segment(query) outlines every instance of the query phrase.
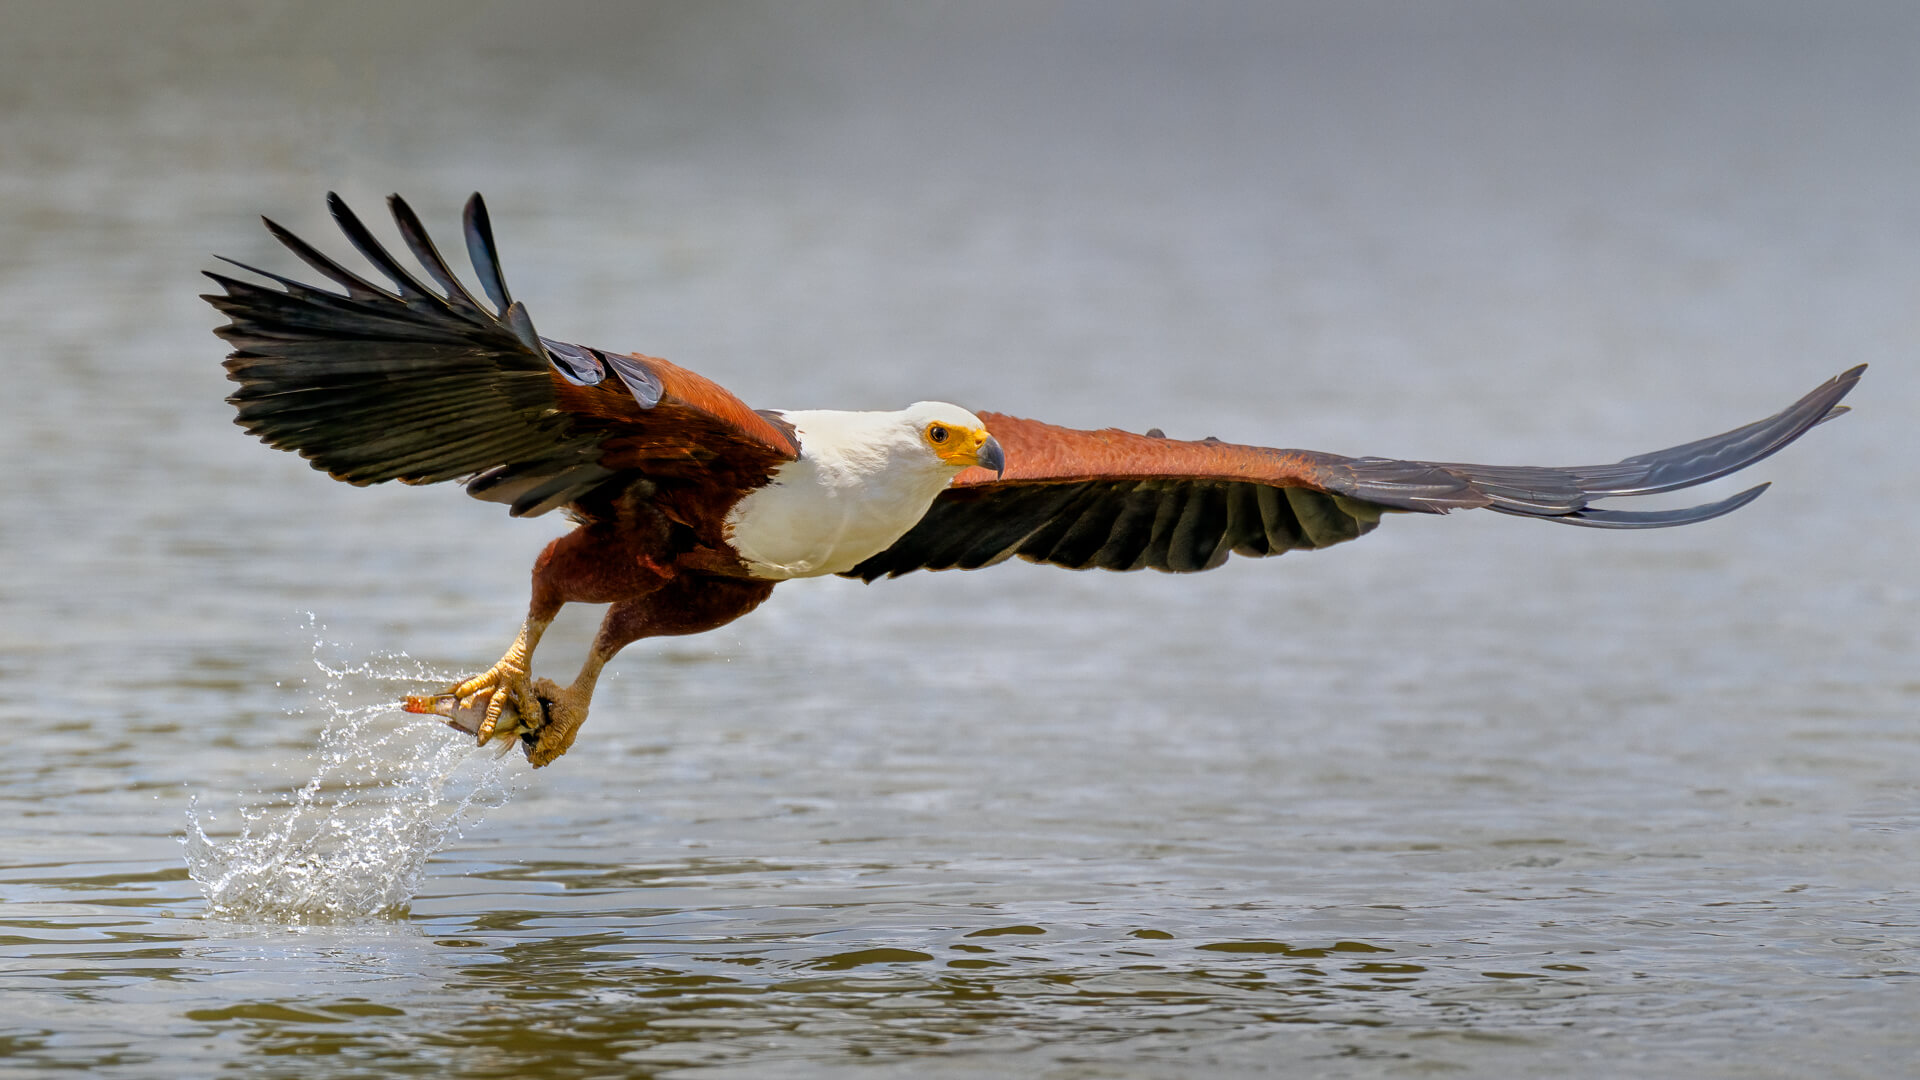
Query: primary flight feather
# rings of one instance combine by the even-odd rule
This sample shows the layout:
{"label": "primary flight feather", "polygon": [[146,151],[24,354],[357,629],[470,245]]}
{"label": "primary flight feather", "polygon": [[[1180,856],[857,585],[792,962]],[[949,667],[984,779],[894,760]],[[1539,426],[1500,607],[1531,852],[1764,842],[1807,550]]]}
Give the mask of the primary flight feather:
{"label": "primary flight feather", "polygon": [[[388,199],[397,230],[430,286],[387,250],[336,194],[327,205],[348,240],[387,282],[369,282],[268,219],[269,232],[334,289],[235,263],[274,286],[209,272],[224,292],[205,297],[231,321],[215,331],[234,347],[226,362],[241,427],[348,483],[465,481],[470,495],[507,505],[516,517],[565,509],[579,524],[537,557],[528,614],[512,647],[489,671],[406,707],[462,717],[481,743],[517,735],[531,764],[545,766],[573,744],[601,669],[622,647],[645,637],[706,632],[753,610],[780,580],[836,573],[871,581],[920,569],[983,568],[1015,556],[1075,569],[1205,571],[1229,558],[1323,547],[1371,532],[1384,513],[1481,508],[1558,523],[1620,529],[1669,527],[1708,520],[1750,503],[1767,485],[1689,509],[1638,511],[1594,507],[1594,500],[1667,492],[1711,481],[1761,460],[1838,413],[1866,365],[1838,374],[1777,415],[1707,439],[1598,466],[1552,468],[1433,463],[1172,439],[1113,430],[1085,431],[926,401],[895,412],[755,411],[713,381],[656,357],[608,352],[543,337],[507,288],[485,203],[476,193],[465,207],[465,244],[486,302],[462,285],[404,200]],[[545,629],[566,602],[611,604],[577,678],[567,687],[531,676],[531,658]]]}

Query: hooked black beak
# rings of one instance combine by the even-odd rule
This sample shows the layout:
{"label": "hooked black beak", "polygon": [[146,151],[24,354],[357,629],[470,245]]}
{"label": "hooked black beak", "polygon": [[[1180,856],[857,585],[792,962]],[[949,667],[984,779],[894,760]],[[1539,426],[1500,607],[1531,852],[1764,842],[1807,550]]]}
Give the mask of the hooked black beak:
{"label": "hooked black beak", "polygon": [[1005,456],[1001,446],[996,439],[989,435],[976,453],[977,466],[994,470],[997,477],[1005,474]]}

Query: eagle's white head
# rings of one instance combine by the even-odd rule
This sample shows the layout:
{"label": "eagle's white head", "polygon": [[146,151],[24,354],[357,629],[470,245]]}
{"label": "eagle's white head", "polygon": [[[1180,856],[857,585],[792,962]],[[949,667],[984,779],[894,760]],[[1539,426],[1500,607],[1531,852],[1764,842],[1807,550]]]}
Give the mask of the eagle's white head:
{"label": "eagle's white head", "polygon": [[942,402],[917,402],[898,414],[904,427],[920,447],[930,452],[941,467],[957,471],[968,467],[981,466],[999,472],[1004,470],[1004,456],[1000,446],[976,415],[958,406]]}
{"label": "eagle's white head", "polygon": [[798,411],[782,414],[797,432],[801,455],[775,472],[768,484],[745,495],[728,515],[728,540],[756,576],[775,579],[840,573],[890,546],[916,524],[942,490],[963,470],[977,465],[1000,473],[1006,465],[1002,449],[975,414],[946,402],[920,402],[895,412]]}

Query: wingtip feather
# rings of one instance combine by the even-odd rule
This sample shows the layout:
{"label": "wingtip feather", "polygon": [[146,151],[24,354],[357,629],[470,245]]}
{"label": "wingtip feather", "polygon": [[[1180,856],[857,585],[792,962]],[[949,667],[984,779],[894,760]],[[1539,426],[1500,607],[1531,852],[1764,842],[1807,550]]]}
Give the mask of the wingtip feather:
{"label": "wingtip feather", "polygon": [[463,211],[463,232],[470,259],[479,278],[484,292],[495,305],[501,318],[506,318],[514,302],[505,282],[486,204],[479,192],[475,192],[469,199]]}

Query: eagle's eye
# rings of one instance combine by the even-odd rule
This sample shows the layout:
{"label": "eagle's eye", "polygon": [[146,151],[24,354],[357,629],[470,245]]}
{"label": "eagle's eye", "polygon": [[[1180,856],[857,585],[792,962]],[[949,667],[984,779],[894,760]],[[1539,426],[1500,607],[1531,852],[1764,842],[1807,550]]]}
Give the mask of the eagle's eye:
{"label": "eagle's eye", "polygon": [[947,426],[937,423],[929,425],[926,431],[926,436],[930,443],[937,446],[946,443],[951,435]]}

